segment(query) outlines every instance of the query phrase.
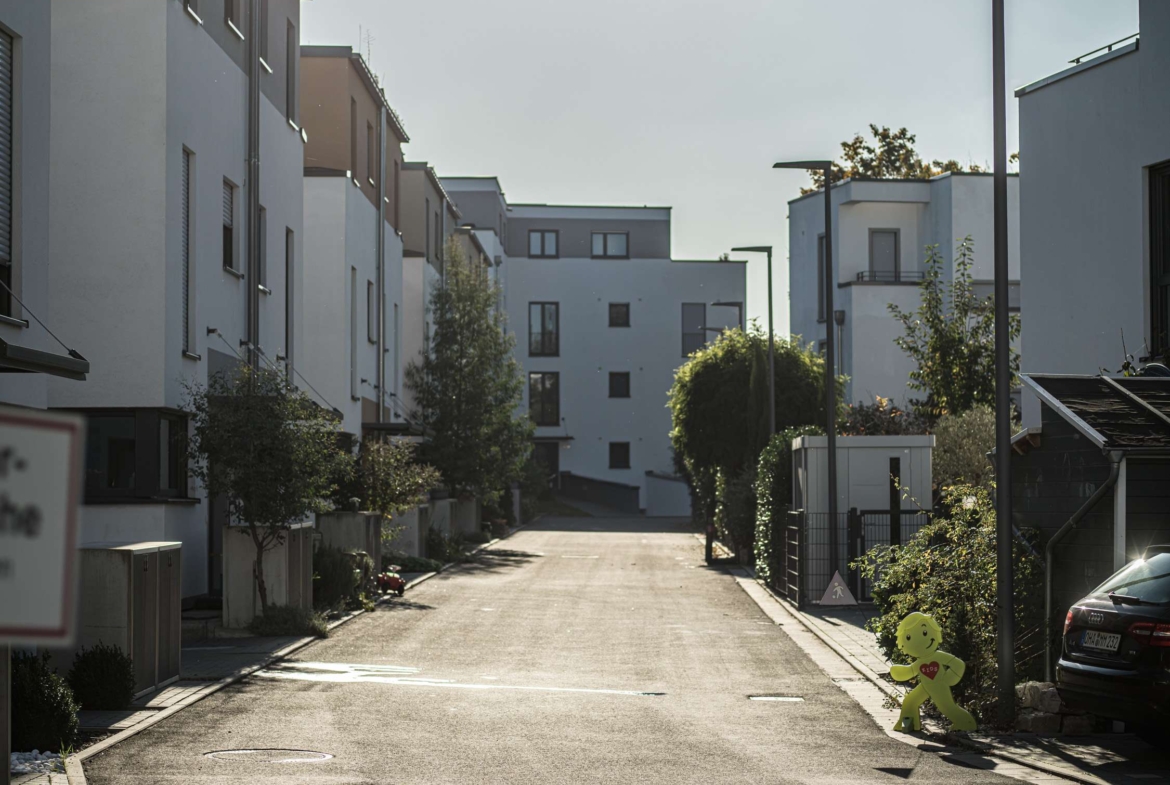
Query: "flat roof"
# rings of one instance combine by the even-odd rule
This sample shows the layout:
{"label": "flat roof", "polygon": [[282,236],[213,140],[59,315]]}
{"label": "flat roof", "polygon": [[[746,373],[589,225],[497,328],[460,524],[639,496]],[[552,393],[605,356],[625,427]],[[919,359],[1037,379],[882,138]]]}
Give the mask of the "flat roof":
{"label": "flat roof", "polygon": [[1059,72],[1027,84],[1016,89],[1014,94],[1017,98],[1084,71],[1098,66],[1138,50],[1140,45],[1140,38],[1135,34],[1131,42],[1123,46],[1113,48],[1119,42],[1103,47],[1104,53],[1092,59],[1080,62],[1081,58],[1071,61],[1074,65]]}
{"label": "flat roof", "polygon": [[[859,176],[850,177],[832,184],[834,190],[856,183],[880,183],[918,185],[926,184],[952,177],[994,177],[994,172],[944,172],[929,178],[886,178]],[[824,188],[819,188],[788,201],[789,205],[802,201],[811,197],[823,195]],[[1019,177],[1019,172],[1008,172],[1007,177]]]}
{"label": "flat roof", "polygon": [[461,213],[445,189],[440,179],[435,172],[433,168],[426,161],[421,162],[405,162],[401,165],[403,170],[423,170],[436,189],[441,195],[445,201],[450,212],[457,217],[462,217]]}
{"label": "flat roof", "polygon": [[386,109],[389,124],[396,135],[404,144],[410,141],[399,116],[390,104],[377,80],[369,69],[368,65],[359,52],[354,52],[351,46],[336,46],[302,45],[299,50],[302,57],[322,57],[347,58],[353,64],[369,93]]}

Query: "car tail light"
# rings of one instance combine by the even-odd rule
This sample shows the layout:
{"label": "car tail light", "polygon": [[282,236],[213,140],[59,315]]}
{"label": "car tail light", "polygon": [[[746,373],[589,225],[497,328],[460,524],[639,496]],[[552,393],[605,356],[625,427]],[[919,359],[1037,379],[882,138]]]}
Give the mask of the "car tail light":
{"label": "car tail light", "polygon": [[1134,638],[1155,647],[1170,647],[1170,624],[1143,622],[1136,622],[1129,627],[1128,632]]}
{"label": "car tail light", "polygon": [[1067,635],[1073,623],[1073,611],[1070,609],[1067,614],[1064,624],[1063,634]]}

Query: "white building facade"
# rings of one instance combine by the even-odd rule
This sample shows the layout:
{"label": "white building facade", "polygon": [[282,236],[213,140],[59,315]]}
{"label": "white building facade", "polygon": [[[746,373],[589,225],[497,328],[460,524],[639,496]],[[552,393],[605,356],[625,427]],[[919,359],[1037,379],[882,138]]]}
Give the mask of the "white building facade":
{"label": "white building facade", "polygon": [[[845,391],[847,403],[873,403],[876,396],[889,398],[904,408],[910,399],[926,397],[907,386],[914,363],[894,342],[904,331],[888,310],[891,303],[908,312],[920,305],[919,287],[925,274],[926,246],[936,245],[944,261],[943,280],[953,281],[956,243],[969,235],[973,241],[975,257],[971,273],[977,295],[991,296],[994,278],[993,257],[992,176],[984,174],[946,174],[927,180],[884,180],[850,179],[832,186],[832,249],[833,313],[827,313],[824,295],[824,194],[820,191],[789,201],[789,263],[790,333],[823,349],[829,327],[835,330],[838,372],[849,377]],[[1008,179],[1009,243],[1009,310],[1020,311],[1019,177]]]}
{"label": "white building facade", "polygon": [[[1023,307],[1037,317],[1023,322],[1024,373],[1097,374],[1102,368],[1118,372],[1127,352],[1139,361],[1170,359],[1170,139],[1165,130],[1170,122],[1170,4],[1146,0],[1139,5],[1140,37],[1102,50],[1065,70],[1017,90],[1020,124],[1022,251],[1026,260]],[[1040,404],[1031,394],[1024,396],[1024,425],[1040,425]]]}
{"label": "white building facade", "polygon": [[[88,423],[82,541],[182,541],[182,596],[214,592],[219,578],[219,526],[202,489],[189,480],[180,438],[187,430],[184,383],[205,383],[211,373],[234,366],[254,345],[270,363],[296,362],[301,269],[303,133],[299,125],[298,76],[299,4],[294,0],[270,0],[254,21],[248,10],[261,5],[223,0],[174,0],[145,4],[128,0],[52,4],[52,110],[49,229],[52,245],[50,318],[97,370],[84,384],[50,379],[48,406],[86,412]],[[260,178],[247,172],[253,121],[256,125]],[[259,80],[255,121],[248,107],[251,80]],[[253,191],[258,200],[258,219],[250,221]]]}

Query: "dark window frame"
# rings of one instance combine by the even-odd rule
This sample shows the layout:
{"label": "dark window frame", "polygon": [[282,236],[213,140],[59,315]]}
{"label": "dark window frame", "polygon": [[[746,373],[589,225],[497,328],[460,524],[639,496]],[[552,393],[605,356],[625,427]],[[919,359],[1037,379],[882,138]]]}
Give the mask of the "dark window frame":
{"label": "dark window frame", "polygon": [[874,266],[874,235],[879,234],[894,234],[894,260],[893,281],[899,281],[901,269],[901,241],[899,228],[870,227],[868,231],[868,270],[872,280],[876,281],[880,280]]}
{"label": "dark window frame", "polygon": [[[528,329],[529,333],[528,346],[528,357],[560,357],[559,346],[559,301],[530,301],[528,312]],[[534,353],[533,348],[532,314],[534,306],[540,309],[539,323],[542,328],[538,334],[540,338],[540,349]],[[551,347],[544,328],[546,316],[546,311],[550,306],[555,310],[554,329],[552,334]]]}
{"label": "dark window frame", "polygon": [[376,291],[374,282],[367,279],[367,295],[366,299],[367,305],[367,338],[369,344],[377,344],[378,332],[377,325],[378,321],[377,312],[377,308]]}
{"label": "dark window frame", "polygon": [[261,60],[268,64],[269,54],[269,12],[270,0],[259,0],[260,22],[260,36],[258,44],[259,56]]}
{"label": "dark window frame", "polygon": [[[195,501],[188,493],[190,477],[185,441],[189,436],[189,413],[166,407],[152,408],[77,409],[87,418],[87,449],[83,491],[84,503],[107,503],[178,500]],[[129,418],[133,423],[134,438],[133,479],[131,487],[106,488],[99,485],[100,476],[95,476],[89,463],[89,451],[97,446],[97,440],[89,440],[91,423],[104,418]],[[163,467],[161,444],[161,424],[164,420],[182,426],[173,430],[168,447],[170,461],[168,476],[178,478],[175,488],[164,487],[160,474]]]}
{"label": "dark window frame", "polygon": [[[680,314],[681,324],[681,345],[683,357],[689,357],[691,353],[700,349],[707,344],[706,327],[707,327],[706,314],[706,303],[685,302],[681,304]],[[699,330],[688,330],[685,315],[687,306],[701,306],[703,309],[703,327]],[[689,351],[687,348],[687,336],[700,335],[700,342],[698,347]]]}
{"label": "dark window frame", "polygon": [[1170,355],[1170,161],[1149,167],[1149,193],[1150,255],[1149,262],[1150,352],[1152,358],[1165,359]]}
{"label": "dark window frame", "polygon": [[[596,259],[629,259],[630,255],[629,232],[593,231],[591,234],[590,242],[591,258]],[[613,254],[609,253],[609,237],[619,235],[624,236],[626,251],[624,254]],[[603,236],[603,253],[600,255],[593,253],[593,238],[598,235]]]}
{"label": "dark window frame", "polygon": [[239,12],[238,4],[238,0],[224,0],[224,18],[225,24],[230,24],[239,30],[239,20],[238,16]]}
{"label": "dark window frame", "polygon": [[222,253],[222,265],[225,270],[242,277],[242,273],[238,268],[238,243],[235,230],[237,224],[239,187],[225,177],[223,183],[225,188],[224,195],[227,196],[230,188],[231,206],[230,204],[231,224],[223,222]]}
{"label": "dark window frame", "polygon": [[367,137],[366,141],[367,153],[367,179],[370,185],[376,187],[376,182],[375,178],[377,174],[375,148],[375,130],[372,122],[367,121]]}
{"label": "dark window frame", "polygon": [[258,284],[265,293],[271,293],[268,287],[267,228],[267,212],[265,206],[259,206],[258,235],[259,247],[258,268]]}
{"label": "dark window frame", "polygon": [[[554,427],[560,425],[560,397],[559,372],[539,371],[530,371],[528,375],[529,415],[535,425],[543,427]],[[539,378],[539,398],[534,400],[533,395],[534,391],[533,382]],[[555,399],[550,403],[546,398],[550,395],[547,380],[553,380],[552,394]]]}
{"label": "dark window frame", "polygon": [[295,231],[290,227],[286,227],[285,240],[285,318],[284,322],[285,338],[284,356],[288,371],[288,375],[292,375],[293,355],[293,344],[295,311],[294,306],[295,293],[294,288],[295,274]]}
{"label": "dark window frame", "polygon": [[[612,302],[608,304],[608,326],[612,328],[627,328],[631,327],[631,307],[629,302],[619,303]],[[625,309],[625,319],[615,321],[615,307]]]}
{"label": "dark window frame", "polygon": [[299,42],[295,25],[292,19],[288,19],[286,27],[286,60],[285,64],[286,92],[286,113],[288,121],[296,125],[299,121]]}
{"label": "dark window frame", "polygon": [[[631,468],[631,442],[609,442],[609,455],[608,468],[612,470],[627,470]],[[622,448],[624,448],[624,461],[622,454]],[[618,450],[615,455],[615,448]]]}
{"label": "dark window frame", "polygon": [[631,398],[631,372],[627,371],[621,371],[615,372],[611,371],[609,374],[608,397],[612,399],[627,399]]}
{"label": "dark window frame", "polygon": [[[560,258],[560,253],[559,230],[539,229],[530,229],[529,233],[528,258],[553,259]],[[532,254],[532,235],[540,234],[540,254]],[[546,253],[547,243],[546,239],[549,234],[554,235],[554,253]]]}

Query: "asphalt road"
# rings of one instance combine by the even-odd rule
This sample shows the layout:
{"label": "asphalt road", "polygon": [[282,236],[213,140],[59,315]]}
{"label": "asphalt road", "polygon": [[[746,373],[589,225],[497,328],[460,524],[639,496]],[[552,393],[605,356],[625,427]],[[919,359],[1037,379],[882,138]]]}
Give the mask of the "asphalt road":
{"label": "asphalt road", "polygon": [[[1013,782],[994,774],[960,767],[888,737],[758,609],[728,575],[703,565],[701,544],[682,524],[640,519],[559,519],[519,532],[469,565],[428,580],[389,607],[360,617],[282,665],[212,696],[85,763],[89,783],[774,783]],[[334,756],[319,762],[264,762],[308,757],[290,752],[231,754],[209,759],[208,751],[271,749],[312,750]],[[799,701],[751,701],[752,693],[803,699]]]}

